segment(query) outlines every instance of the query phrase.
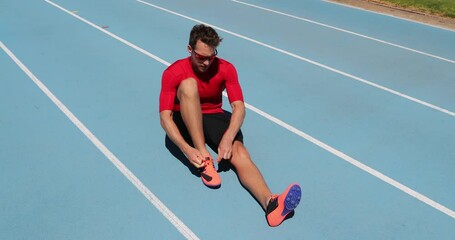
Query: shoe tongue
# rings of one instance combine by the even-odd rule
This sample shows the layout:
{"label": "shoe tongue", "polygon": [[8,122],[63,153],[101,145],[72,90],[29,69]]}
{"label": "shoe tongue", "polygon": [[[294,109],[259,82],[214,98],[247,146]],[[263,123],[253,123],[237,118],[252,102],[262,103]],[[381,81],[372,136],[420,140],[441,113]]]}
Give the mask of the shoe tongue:
{"label": "shoe tongue", "polygon": [[268,214],[274,210],[278,207],[278,203],[277,198],[278,200],[278,195],[273,195],[269,201],[269,203],[267,205],[266,210],[267,214]]}

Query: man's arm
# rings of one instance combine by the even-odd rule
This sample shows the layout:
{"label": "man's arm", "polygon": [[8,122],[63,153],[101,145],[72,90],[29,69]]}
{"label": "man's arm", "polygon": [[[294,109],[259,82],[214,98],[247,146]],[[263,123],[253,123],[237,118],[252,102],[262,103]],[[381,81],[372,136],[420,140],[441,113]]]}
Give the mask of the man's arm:
{"label": "man's arm", "polygon": [[229,127],[224,134],[218,148],[218,155],[217,160],[218,162],[224,159],[230,159],[232,155],[232,144],[234,139],[241,127],[243,123],[245,116],[245,106],[243,101],[235,101],[231,103],[232,110],[232,114]]}
{"label": "man's arm", "polygon": [[164,110],[160,112],[160,122],[162,127],[165,131],[168,136],[179,148],[186,156],[194,166],[198,168],[203,166],[202,163],[203,156],[198,150],[192,147],[185,141],[172,118],[173,112],[169,110]]}

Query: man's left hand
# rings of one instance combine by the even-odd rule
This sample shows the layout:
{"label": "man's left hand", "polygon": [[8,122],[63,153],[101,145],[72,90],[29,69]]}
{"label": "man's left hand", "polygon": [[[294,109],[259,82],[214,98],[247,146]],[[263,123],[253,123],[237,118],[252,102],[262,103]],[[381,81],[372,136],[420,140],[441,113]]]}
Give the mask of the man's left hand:
{"label": "man's left hand", "polygon": [[218,154],[217,161],[218,163],[224,159],[228,160],[229,159],[232,157],[232,140],[228,139],[225,137],[223,137],[219,145],[218,150]]}

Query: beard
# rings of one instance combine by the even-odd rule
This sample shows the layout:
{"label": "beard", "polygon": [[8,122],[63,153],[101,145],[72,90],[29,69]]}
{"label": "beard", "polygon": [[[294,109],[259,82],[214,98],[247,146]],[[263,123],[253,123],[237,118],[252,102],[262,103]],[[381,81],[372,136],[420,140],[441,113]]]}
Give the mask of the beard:
{"label": "beard", "polygon": [[192,62],[192,64],[193,70],[199,73],[205,73],[210,69],[211,63],[207,64],[200,63],[194,62]]}

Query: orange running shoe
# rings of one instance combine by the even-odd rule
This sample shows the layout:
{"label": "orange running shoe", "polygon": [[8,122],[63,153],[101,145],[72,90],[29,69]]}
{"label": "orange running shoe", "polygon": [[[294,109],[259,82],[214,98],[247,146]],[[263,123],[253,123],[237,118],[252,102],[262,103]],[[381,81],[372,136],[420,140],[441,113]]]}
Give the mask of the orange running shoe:
{"label": "orange running shoe", "polygon": [[211,157],[206,157],[206,158],[203,163],[205,166],[199,169],[200,171],[202,181],[207,187],[214,188],[219,188],[221,184],[221,180],[219,175],[214,166],[213,159],[209,158]]}
{"label": "orange running shoe", "polygon": [[280,195],[273,195],[269,202],[267,206],[266,213],[266,218],[268,223],[270,227],[275,227],[279,225],[284,221],[288,214],[292,212],[298,205],[300,201],[301,197],[301,189],[298,184],[294,183],[294,184],[289,185],[287,189]]}

